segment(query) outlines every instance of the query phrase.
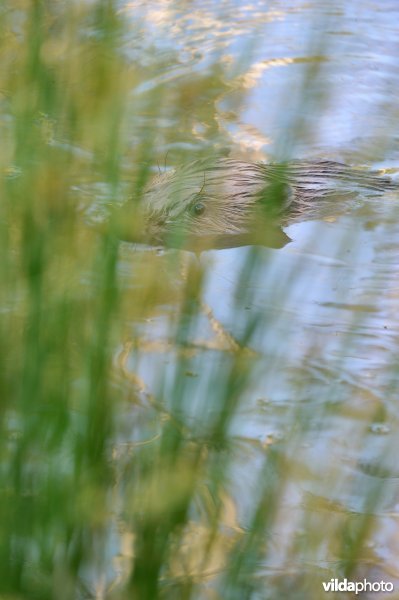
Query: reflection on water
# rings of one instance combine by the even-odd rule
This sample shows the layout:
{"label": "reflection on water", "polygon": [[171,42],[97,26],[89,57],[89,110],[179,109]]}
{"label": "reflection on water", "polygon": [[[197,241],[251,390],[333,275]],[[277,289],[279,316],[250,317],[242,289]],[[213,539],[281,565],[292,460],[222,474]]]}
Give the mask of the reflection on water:
{"label": "reflection on water", "polygon": [[[399,9],[398,1],[262,0],[250,2],[197,0],[119,1],[116,15],[110,2],[60,3],[17,3],[14,11],[0,11],[0,18],[9,28],[0,49],[6,75],[0,70],[0,105],[2,196],[0,211],[0,312],[7,317],[0,325],[0,393],[5,404],[0,455],[4,507],[0,512],[0,596],[10,598],[166,598],[250,600],[320,598],[321,581],[344,576],[399,582],[398,549],[398,284],[399,240],[398,193],[350,198],[323,220],[297,222],[284,229],[291,242],[278,249],[253,246],[189,253],[118,242],[114,217],[127,198],[139,201],[150,171],[161,171],[200,157],[228,156],[250,160],[325,158],[378,168],[399,179],[398,91],[398,49]],[[127,231],[133,228],[132,211],[125,221]]]}
{"label": "reflection on water", "polygon": [[[297,223],[286,230],[294,241],[281,250],[248,247],[202,253],[199,259],[182,252],[182,258],[196,268],[205,268],[206,277],[199,314],[182,350],[170,342],[174,339],[173,304],[140,327],[140,351],[130,349],[124,354],[125,376],[130,373],[144,382],[150,393],[173,405],[173,391],[177,385],[181,352],[186,352],[184,420],[196,429],[206,428],[213,415],[215,370],[222,370],[232,354],[246,348],[250,377],[230,429],[234,451],[226,493],[236,515],[234,526],[221,520],[222,531],[206,561],[204,554],[206,520],[194,518],[184,540],[184,569],[174,564],[173,577],[219,574],[226,566],[226,555],[243,535],[262,474],[264,452],[270,447],[279,447],[285,462],[271,542],[255,577],[281,589],[283,582],[273,579],[280,571],[289,572],[296,582],[307,566],[310,578],[327,579],[336,573],[334,566],[342,551],[336,532],[346,529],[349,515],[369,515],[370,489],[375,496],[373,527],[367,555],[362,555],[365,576],[370,577],[372,563],[377,573],[396,579],[396,536],[384,534],[389,526],[394,529],[399,492],[397,382],[396,360],[399,338],[397,310],[398,284],[394,266],[399,262],[398,212],[393,195],[378,200],[377,213],[372,215],[372,206],[330,222]],[[121,264],[132,265],[132,249],[127,247]],[[312,545],[300,554],[292,549],[308,543]],[[160,270],[167,253],[159,255]],[[253,318],[257,326],[250,330]]]}
{"label": "reflection on water", "polygon": [[[398,500],[397,433],[398,428],[396,356],[399,342],[397,265],[399,261],[397,193],[351,206],[346,215],[330,221],[296,223],[285,231],[294,241],[278,251],[248,247],[202,253],[197,264],[206,273],[200,313],[189,333],[185,417],[206,423],[213,409],[210,401],[216,369],[223,369],[227,356],[245,347],[251,376],[230,431],[236,442],[227,491],[234,507],[234,536],[242,535],[263,467],[262,455],[269,445],[282,448],[286,469],[280,492],[280,506],[275,511],[272,541],[256,574],[272,583],[282,569],[298,582],[307,569],[329,580],[342,550],[336,533],[349,525],[348,512],[359,517],[370,512],[369,499],[375,489],[374,515],[368,553],[361,556],[366,574],[376,578],[383,573],[399,580],[395,537]],[[362,2],[323,3],[259,2],[244,5],[236,2],[165,2],[127,3],[127,14],[142,19],[142,34],[146,44],[162,56],[174,56],[172,63],[134,91],[138,97],[161,85],[177,86],[193,73],[204,74],[215,58],[226,67],[226,79],[210,100],[214,106],[216,126],[214,142],[228,147],[233,154],[262,159],[275,155],[331,158],[352,163],[370,163],[397,173],[399,157],[398,137],[385,135],[397,116],[397,107],[389,100],[399,89],[397,26],[399,8],[395,2],[367,6]],[[173,404],[169,395],[175,384],[179,351],[168,344],[174,335],[173,305],[160,311],[148,325],[140,325],[141,350],[125,353],[125,373],[134,372],[151,390]],[[210,129],[195,106],[188,116],[192,139],[206,145]],[[196,544],[201,557],[201,532],[193,523],[186,547]],[[202,574],[224,569],[219,557],[203,564]],[[198,573],[198,563],[187,557],[187,574]],[[163,145],[161,153],[176,147],[176,140]],[[129,265],[132,258],[127,250],[122,262]],[[224,555],[231,544],[221,540]],[[177,566],[173,573],[178,577],[183,574]],[[292,584],[285,582],[292,595]]]}
{"label": "reflection on water", "polygon": [[[229,0],[220,3],[208,2],[166,2],[126,3],[126,10],[135,19],[143,19],[142,35],[149,49],[155,49],[155,57],[174,57],[169,65],[164,65],[156,80],[160,86],[166,79],[172,84],[196,73],[205,73],[215,59],[226,67],[227,89],[221,90],[214,100],[217,121],[226,145],[260,158],[279,149],[292,157],[325,155],[335,159],[344,155],[356,162],[363,160],[375,161],[378,155],[378,138],[385,156],[398,148],[397,139],[386,140],[385,131],[397,117],[397,107],[392,101],[397,92],[399,81],[397,66],[398,45],[396,22],[398,8],[395,2],[387,0],[380,6],[366,6],[362,1],[334,3],[315,1],[300,4],[288,1],[242,3]],[[290,127],[298,125],[299,117],[303,139],[295,139],[289,131]],[[196,122],[193,133],[202,132],[207,123]],[[284,135],[288,137],[282,150],[281,142]],[[373,138],[372,149],[365,138]],[[366,141],[360,144],[355,141],[359,137]],[[304,84],[309,87],[304,98]]]}

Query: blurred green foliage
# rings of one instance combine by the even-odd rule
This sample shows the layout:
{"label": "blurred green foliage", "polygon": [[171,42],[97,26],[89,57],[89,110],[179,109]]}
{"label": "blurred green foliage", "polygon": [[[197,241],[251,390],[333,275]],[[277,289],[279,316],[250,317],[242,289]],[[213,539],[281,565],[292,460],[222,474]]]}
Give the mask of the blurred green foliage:
{"label": "blurred green foliage", "polygon": [[[86,2],[15,0],[0,7],[0,173],[0,397],[1,401],[0,472],[0,596],[3,600],[101,598],[119,599],[202,598],[320,598],[320,582],[304,576],[271,579],[269,592],[257,574],[264,558],[273,553],[273,529],[291,472],[286,450],[276,438],[257,445],[231,436],[231,425],[255,375],[265,361],[248,348],[256,329],[273,323],[260,309],[247,319],[239,339],[232,339],[207,311],[221,347],[193,349],[192,338],[205,316],[201,296],[206,274],[202,266],[175,253],[164,256],[161,270],[156,253],[134,254],[134,286],[122,285],[117,210],[100,229],[88,226],[83,208],[85,184],[100,183],[111,206],[127,181],[130,197],[138,198],[149,176],[151,166],[163,160],[157,119],[170,118],[183,125],[174,129],[176,136],[191,128],[190,115],[200,113],[209,123],[209,139],[217,130],[210,100],[226,85],[220,64],[171,90],[161,85],[150,95],[140,121],[131,92],[148,74],[122,52],[127,18],[113,0]],[[152,392],[134,374],[130,364],[141,359],[140,326],[167,304],[177,307],[167,320],[176,364],[153,375]],[[370,492],[370,512],[354,524],[352,514],[345,514],[341,546],[335,531],[291,548],[292,564],[326,544],[338,545],[343,574],[352,574],[372,523],[369,517],[379,494]],[[234,464],[243,447],[243,455],[257,456],[258,486],[243,516],[227,491],[234,477]],[[294,412],[290,417],[293,449],[316,419],[329,416],[330,407],[314,411],[310,420]],[[240,281],[245,290],[256,279],[258,255],[255,247],[242,269]],[[201,383],[203,404],[190,403]],[[235,307],[238,314],[246,309],[245,294]],[[175,149],[173,160],[180,161],[185,151]],[[185,278],[177,277],[183,267]],[[162,72],[162,56],[157,67]]]}

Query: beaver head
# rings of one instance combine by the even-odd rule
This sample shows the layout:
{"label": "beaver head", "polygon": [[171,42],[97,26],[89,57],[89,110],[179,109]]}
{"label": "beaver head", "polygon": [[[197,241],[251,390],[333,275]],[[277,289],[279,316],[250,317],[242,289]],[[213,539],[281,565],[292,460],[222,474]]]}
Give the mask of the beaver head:
{"label": "beaver head", "polygon": [[267,246],[278,247],[285,245],[289,239],[282,231],[279,225],[279,216],[284,213],[293,200],[292,190],[282,179],[273,181],[268,177],[266,165],[227,159],[220,159],[213,162],[199,160],[183,166],[174,171],[158,175],[150,183],[143,196],[143,203],[149,237],[155,242],[198,249],[210,247],[218,248],[235,246],[253,243],[262,243]]}
{"label": "beaver head", "polygon": [[379,193],[399,186],[388,177],[381,176],[376,172],[358,169],[332,161],[294,161],[283,164],[252,163],[230,159],[196,161],[155,177],[144,191],[143,204],[147,234],[151,242],[192,249],[219,248],[251,244],[258,244],[278,248],[290,241],[280,227],[296,221],[332,216],[345,206],[344,199],[352,201],[353,197],[362,193]]}

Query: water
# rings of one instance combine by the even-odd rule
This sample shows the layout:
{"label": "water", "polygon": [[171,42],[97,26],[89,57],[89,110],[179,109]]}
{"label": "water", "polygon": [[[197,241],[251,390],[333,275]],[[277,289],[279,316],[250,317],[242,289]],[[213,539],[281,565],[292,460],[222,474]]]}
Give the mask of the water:
{"label": "water", "polygon": [[[6,34],[0,44],[4,68],[0,72],[1,179],[0,228],[0,323],[2,430],[0,449],[2,505],[0,524],[0,596],[50,598],[238,598],[321,598],[322,581],[341,578],[399,581],[398,548],[398,298],[399,226],[397,193],[353,196],[323,220],[297,222],[284,229],[292,241],[279,250],[248,246],[195,254],[114,241],[112,217],[127,200],[138,196],[148,171],[167,169],[194,158],[219,155],[251,160],[326,158],[379,169],[399,179],[398,72],[399,7],[396,1],[203,1],[120,2],[117,16],[110,2],[16,4],[0,13]],[[132,568],[141,562],[141,584]]]}
{"label": "water", "polygon": [[[283,149],[292,156],[320,156],[321,151],[330,157],[352,154],[352,158],[366,156],[371,137],[373,160],[376,160],[376,143],[381,135],[384,148],[388,144],[387,160],[392,157],[392,145],[398,151],[396,138],[385,134],[397,117],[394,99],[399,84],[397,64],[398,45],[396,23],[398,8],[393,1],[375,4],[336,2],[332,8],[330,2],[258,2],[247,4],[226,1],[221,3],[190,3],[190,9],[183,3],[162,2],[155,4],[127,3],[127,12],[136,19],[143,17],[144,47],[153,52],[153,60],[161,55],[172,60],[151,83],[153,87],[167,80],[172,87],[193,73],[205,76],[210,64],[216,60],[227,66],[226,89],[217,91],[214,99],[219,133],[232,150],[259,151],[260,158],[274,153],[276,145],[280,147],[284,134],[296,145]],[[288,130],[300,120],[306,131],[306,140],[295,140]],[[194,135],[205,125],[194,113]],[[145,86],[141,85],[135,93],[142,93]],[[139,57],[143,61],[143,48]]]}
{"label": "water", "polygon": [[[299,576],[306,568],[333,578],[340,558],[334,545],[335,532],[349,527],[350,515],[368,514],[370,490],[382,489],[373,507],[373,529],[368,542],[368,554],[359,559],[369,577],[399,582],[396,541],[399,482],[397,435],[399,423],[397,401],[399,379],[396,364],[399,328],[397,312],[399,247],[397,194],[391,193],[379,199],[358,199],[346,214],[324,222],[299,222],[285,230],[293,241],[281,250],[257,249],[255,269],[245,277],[254,249],[241,248],[203,253],[198,260],[206,273],[201,317],[189,337],[193,353],[186,392],[187,416],[205,421],[213,410],[207,401],[216,364],[222,369],[224,358],[245,336],[245,347],[251,351],[251,378],[230,431],[239,446],[228,493],[235,502],[239,522],[245,524],[251,496],[255,495],[263,450],[270,444],[282,444],[289,467],[275,521],[273,547],[259,567],[258,577],[267,579],[283,570]],[[255,2],[244,5],[236,1],[181,3],[165,2],[126,3],[127,16],[141,22],[142,47],[126,45],[127,55],[152,67],[163,56],[166,64],[133,91],[134,102],[165,86],[173,100],[191,77],[205,78],[215,60],[226,66],[225,79],[213,93],[198,87],[199,100],[187,97],[187,131],[174,131],[176,121],[173,115],[160,124],[159,155],[173,157],[210,146],[253,161],[282,157],[327,158],[380,168],[397,175],[399,163],[396,98],[399,91],[399,72],[397,67],[399,7],[395,1],[374,2]],[[156,338],[159,346],[130,359],[130,367],[157,393],[157,373],[164,372],[164,389],[173,389],[177,352],[166,348],[171,335],[168,311],[164,308],[142,333],[145,338]],[[310,530],[315,537],[312,548],[295,559],[291,548]],[[209,121],[201,111],[201,97],[213,106],[213,121]],[[244,335],[256,315],[256,326],[249,338]]]}

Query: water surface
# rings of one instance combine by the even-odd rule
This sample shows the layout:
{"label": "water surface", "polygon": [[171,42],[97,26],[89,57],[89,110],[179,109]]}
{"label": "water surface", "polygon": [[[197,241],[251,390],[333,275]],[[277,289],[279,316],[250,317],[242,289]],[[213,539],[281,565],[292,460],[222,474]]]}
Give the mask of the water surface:
{"label": "water surface", "polygon": [[[396,458],[398,450],[397,365],[399,323],[397,315],[399,244],[397,193],[388,193],[382,198],[357,198],[346,214],[324,221],[296,223],[285,230],[293,241],[281,250],[248,247],[203,253],[198,260],[206,275],[196,327],[188,335],[192,348],[187,376],[185,408],[188,418],[206,421],[213,408],[215,369],[222,369],[228,355],[244,345],[248,351],[251,374],[230,429],[238,447],[229,489],[243,527],[248,503],[256,490],[262,453],[269,444],[282,445],[288,471],[281,492],[281,506],[276,516],[274,545],[259,568],[259,577],[272,580],[281,570],[299,575],[307,570],[326,579],[336,576],[339,557],[334,532],[350,526],[351,519],[371,511],[368,502],[375,488],[381,490],[373,507],[373,526],[362,571],[371,578],[399,579],[396,547],[399,471]],[[187,2],[127,3],[124,10],[139,27],[143,47],[127,43],[127,55],[154,67],[154,74],[135,89],[131,98],[138,104],[157,87],[168,102],[178,99],[186,113],[185,128],[176,128],[177,119],[167,107],[156,144],[160,156],[166,155],[169,164],[210,150],[255,161],[295,157],[327,158],[376,167],[397,175],[399,160],[396,101],[399,85],[397,62],[399,9],[396,2],[280,2]],[[174,334],[173,305],[163,306],[150,324],[141,328],[143,339],[156,339],[159,346],[130,356],[129,368],[141,377],[156,394],[160,392],[157,374],[161,373],[166,402],[172,402],[178,353],[167,345]],[[219,63],[226,70],[214,89],[206,88],[211,67]],[[291,550],[301,535],[314,536],[311,546],[301,554]],[[198,88],[184,96],[185,84],[198,77]],[[126,248],[123,265],[135,261],[134,252]],[[212,107],[211,116],[203,111],[203,102]]]}

